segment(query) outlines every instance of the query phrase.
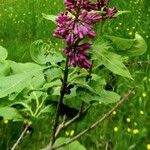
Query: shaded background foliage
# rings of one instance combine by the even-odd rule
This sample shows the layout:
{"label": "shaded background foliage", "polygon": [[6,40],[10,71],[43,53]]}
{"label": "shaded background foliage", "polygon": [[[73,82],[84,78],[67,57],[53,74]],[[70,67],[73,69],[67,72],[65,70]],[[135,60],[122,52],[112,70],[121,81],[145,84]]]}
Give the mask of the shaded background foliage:
{"label": "shaded background foliage", "polygon": [[[128,66],[132,75],[136,80],[133,82],[117,77],[118,92],[122,93],[131,86],[136,83],[139,87],[138,91],[136,91],[136,95],[116,112],[114,112],[110,119],[101,126],[89,133],[81,139],[81,143],[91,150],[105,149],[106,145],[113,145],[114,149],[118,150],[120,149],[125,150],[129,149],[144,150],[150,142],[150,130],[149,128],[150,124],[148,120],[150,120],[150,100],[149,102],[150,88],[149,84],[150,82],[150,65],[147,63],[137,64],[132,62],[150,60],[149,51],[150,43],[149,45],[150,33],[150,0],[134,0],[118,1],[113,0],[110,2],[120,10],[130,10],[131,13],[120,16],[116,19],[108,21],[104,26],[103,32],[113,35],[128,38],[134,37],[134,33],[137,32],[141,34],[147,42],[148,46],[148,50],[147,53],[139,57],[133,58],[130,59]],[[54,24],[42,18],[42,13],[51,14],[58,14],[60,10],[63,10],[63,0],[57,0],[53,1],[51,0],[0,0],[0,45],[1,45],[7,48],[9,55],[9,59],[19,62],[31,61],[29,50],[31,43],[38,39],[42,39],[45,41],[51,41],[60,48],[61,41],[56,39],[51,36],[55,26]],[[39,149],[47,143],[49,139],[51,123],[50,116],[45,116],[45,118],[34,122],[33,127],[33,134],[27,134],[18,148],[19,149],[35,150]],[[23,124],[9,122],[1,119],[0,124],[0,140],[0,149],[4,150],[9,148],[15,141],[23,128]],[[98,118],[103,112],[108,110],[111,106],[105,106],[102,104],[91,109],[89,114],[86,116],[85,120],[70,127],[62,134],[67,137],[72,136],[71,132],[72,130],[76,133]],[[97,25],[95,30],[99,31],[99,27]],[[110,86],[115,86],[112,82]]]}

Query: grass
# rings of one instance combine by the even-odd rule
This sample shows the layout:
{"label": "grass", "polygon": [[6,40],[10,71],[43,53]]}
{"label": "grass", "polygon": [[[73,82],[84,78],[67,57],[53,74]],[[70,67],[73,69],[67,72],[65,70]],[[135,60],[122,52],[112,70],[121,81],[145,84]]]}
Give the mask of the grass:
{"label": "grass", "polygon": [[[139,87],[134,96],[123,106],[112,115],[108,121],[105,121],[105,123],[86,135],[85,137],[80,140],[89,150],[105,150],[106,145],[113,146],[114,150],[143,150],[147,149],[147,144],[150,144],[150,108],[150,103],[149,99],[150,93],[150,68],[149,64],[142,64],[140,65],[133,65],[129,66],[131,73],[135,79],[134,81],[127,81],[124,79],[119,79],[118,83],[118,92],[122,93],[130,87],[135,84]],[[46,41],[51,40],[55,43],[60,41],[52,38],[52,32],[55,27],[55,25],[49,21],[43,19],[41,13],[52,14],[56,14],[63,9],[62,0],[54,0],[56,1],[48,0],[1,0],[0,7],[0,44],[7,48],[9,52],[9,58],[18,62],[31,61],[29,54],[29,47],[32,42],[38,39],[42,39]],[[147,42],[148,46],[148,52],[138,58],[131,58],[132,61],[137,60],[146,60],[150,58],[149,53],[150,43],[148,42],[150,38],[150,14],[149,16],[150,8],[150,0],[125,0],[127,1],[112,0],[111,3],[118,6],[116,7],[120,10],[130,10],[131,13],[122,15],[116,19],[110,21],[105,24],[104,29],[106,33],[129,38],[133,38],[135,31],[141,34]],[[45,118],[35,122],[33,125],[34,129],[33,134],[27,135],[19,146],[17,150],[37,150],[44,146],[48,142],[50,131],[51,121],[49,116],[45,116]],[[5,119],[0,122],[0,145],[0,149],[5,150],[9,148],[14,143],[22,129],[22,124],[18,123],[7,122]],[[67,129],[69,133],[72,129],[76,133],[90,124],[97,118],[102,115],[103,112],[108,110],[111,106],[105,106],[102,103],[91,110],[89,115],[86,116],[86,121],[82,121],[78,124],[72,126]],[[65,131],[63,134],[67,137]]]}

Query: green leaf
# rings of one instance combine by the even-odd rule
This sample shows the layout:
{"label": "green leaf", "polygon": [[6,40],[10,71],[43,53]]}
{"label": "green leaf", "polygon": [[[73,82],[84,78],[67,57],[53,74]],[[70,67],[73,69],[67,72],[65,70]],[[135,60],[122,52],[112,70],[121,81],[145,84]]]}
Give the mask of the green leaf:
{"label": "green leaf", "polygon": [[100,97],[95,97],[95,100],[93,97],[93,100],[104,103],[106,105],[117,102],[120,98],[120,97],[121,96],[116,93],[112,91],[108,91],[104,90],[104,88],[106,84],[106,82],[104,78],[100,76],[100,77],[94,74],[92,74],[92,79],[94,79],[94,80],[90,82],[91,87],[96,90],[94,91],[98,93],[99,93]]}
{"label": "green leaf", "polygon": [[101,90],[99,93],[100,96],[96,95],[92,93],[91,93],[85,89],[78,89],[77,93],[78,95],[77,99],[79,99],[85,102],[89,103],[94,101],[97,102],[101,102],[105,104],[106,105],[117,102],[120,98],[120,94],[119,96],[117,93],[110,91]]}
{"label": "green leaf", "polygon": [[99,88],[97,89],[103,89],[103,87],[105,84],[105,80],[99,76],[95,74],[91,74],[91,78],[90,82],[86,82],[83,77],[82,80],[74,80],[70,83],[74,85],[75,85],[73,89],[75,90],[76,88],[76,92],[72,91],[74,92],[73,96],[77,98],[74,99],[78,99],[83,101],[87,103],[90,103],[92,101],[99,101],[100,97],[101,97],[100,92],[95,89]]}
{"label": "green leaf", "polygon": [[51,105],[49,105],[45,107],[38,113],[38,117],[39,116],[43,114],[48,114],[46,113],[52,114],[56,112],[56,108]]}
{"label": "green leaf", "polygon": [[15,102],[11,104],[11,106],[18,105],[20,105],[24,107],[26,112],[27,110],[32,116],[33,113],[31,108],[32,107],[27,104],[28,103],[23,102],[19,101],[21,102]]}
{"label": "green leaf", "polygon": [[62,70],[59,68],[50,68],[52,69],[47,69],[49,70],[45,71],[45,76],[48,82],[50,82],[56,79],[60,79],[62,76]]}
{"label": "green leaf", "polygon": [[56,79],[58,80],[55,80],[49,83],[44,84],[44,86],[39,90],[45,90],[43,91],[47,90],[50,94],[51,92],[51,95],[60,95],[60,88],[62,84],[61,80],[60,79]]}
{"label": "green leaf", "polygon": [[7,51],[4,47],[0,46],[0,62],[4,61],[7,57],[8,56],[8,52]]}
{"label": "green leaf", "polygon": [[78,88],[76,92],[77,94],[77,98],[76,99],[83,101],[87,103],[89,103],[93,101],[99,101],[100,97],[100,95],[99,97],[96,93],[96,95],[92,93],[87,90],[82,88]]}
{"label": "green leaf", "polygon": [[59,86],[57,87],[55,87],[53,93],[51,94],[57,96],[60,95],[60,91],[61,87]]}
{"label": "green leaf", "polygon": [[96,92],[92,87],[87,84],[79,83],[76,82],[75,85],[81,89],[83,89],[87,91],[88,92],[92,93],[94,95],[100,96],[99,93]]}
{"label": "green leaf", "polygon": [[80,69],[76,67],[77,68],[73,68],[72,71],[70,68],[70,72],[68,76],[68,82],[73,82],[71,81],[77,82],[75,81],[80,82],[84,82],[86,78],[89,74],[89,72],[85,69],[84,68]]}
{"label": "green leaf", "polygon": [[[43,68],[39,65],[34,63],[18,63],[11,61],[9,61],[9,63],[11,71],[11,75],[16,75],[20,74],[29,73],[29,74],[33,71],[35,70],[39,70],[38,73],[37,73],[24,84],[26,84],[25,88],[26,86],[26,90],[25,91],[28,96],[30,96],[27,94],[31,91],[42,87],[45,81],[43,71],[41,71],[45,69]],[[11,94],[10,92],[9,98],[10,100],[14,100],[18,94],[18,92],[14,93]],[[30,94],[30,95],[31,96],[33,93]],[[38,93],[37,91],[36,93]]]}
{"label": "green leaf", "polygon": [[42,13],[43,18],[46,18],[44,19],[49,20],[56,24],[56,17],[58,16],[52,15],[48,15],[44,13]]}
{"label": "green leaf", "polygon": [[[86,148],[77,141],[74,141],[74,142],[70,144],[63,147],[59,148],[59,150],[86,150]],[[68,141],[69,139],[70,138],[61,137],[57,139],[54,145],[54,147],[57,146],[61,145],[63,143]]]}
{"label": "green leaf", "polygon": [[32,60],[39,64],[43,64],[41,65],[48,63],[54,64],[54,65],[59,62],[61,62],[65,59],[64,58],[60,51],[59,51],[55,49],[54,49],[53,45],[48,45],[50,44],[45,43],[41,40],[36,40],[38,41],[33,42],[30,48],[30,52]]}
{"label": "green leaf", "polygon": [[29,86],[29,84],[33,77],[39,74],[43,69],[44,68],[38,68],[40,69],[35,69],[28,72],[22,73],[17,74],[5,77],[0,77],[0,98],[7,96],[9,94],[16,92],[18,93],[22,91],[25,87]]}
{"label": "green leaf", "polygon": [[41,66],[37,64],[33,63],[17,63],[13,61],[9,60],[8,62],[9,62],[12,74],[16,74],[20,73],[29,72],[32,70],[38,69],[42,67]]}
{"label": "green leaf", "polygon": [[112,103],[114,103],[120,100],[120,95],[117,94],[117,93],[110,91],[109,91],[104,90],[100,92],[101,97],[99,98],[99,102],[101,102],[105,104],[106,105]]}
{"label": "green leaf", "polygon": [[131,48],[135,41],[135,39],[127,39],[114,36],[107,36],[109,35],[105,36],[107,39],[111,40],[111,41],[118,49],[122,50],[126,50]]}
{"label": "green leaf", "polygon": [[145,53],[147,49],[147,45],[145,41],[142,36],[136,33],[135,36],[135,38],[133,39],[126,39],[118,37],[112,36],[106,36],[107,39],[111,40],[113,44],[117,47],[119,51],[118,52],[119,54],[129,56],[136,56],[141,55]]}
{"label": "green leaf", "polygon": [[23,119],[21,115],[15,108],[9,107],[0,107],[0,116],[7,120],[20,121],[24,120]]}
{"label": "green leaf", "polygon": [[61,86],[62,83],[60,79],[53,81],[49,83],[46,83],[43,87],[42,89],[48,89],[49,88]]}
{"label": "green leaf", "polygon": [[112,52],[108,50],[109,48],[109,47],[106,43],[102,43],[98,45],[95,45],[93,46],[94,58],[101,62],[104,66],[114,73],[122,76],[125,77],[132,79],[132,78],[128,70],[124,64],[123,64],[121,56]]}
{"label": "green leaf", "polygon": [[78,84],[77,87],[76,93],[77,95],[77,99],[79,99],[87,103],[90,103],[92,101],[99,101],[99,100],[101,96],[99,92],[98,94],[98,92],[93,89],[95,88],[93,88],[87,84],[86,86],[86,84],[82,85]]}
{"label": "green leaf", "polygon": [[147,49],[147,45],[145,41],[141,35],[137,34],[135,34],[135,41],[131,48],[129,50],[128,48],[127,55],[132,56],[136,56],[141,55],[145,53]]}
{"label": "green leaf", "polygon": [[42,41],[43,40],[39,40],[34,42],[33,42],[30,48],[30,52],[32,60],[39,64],[43,64],[41,65],[45,64],[50,61],[51,58],[50,58],[48,54],[49,54],[50,46]]}

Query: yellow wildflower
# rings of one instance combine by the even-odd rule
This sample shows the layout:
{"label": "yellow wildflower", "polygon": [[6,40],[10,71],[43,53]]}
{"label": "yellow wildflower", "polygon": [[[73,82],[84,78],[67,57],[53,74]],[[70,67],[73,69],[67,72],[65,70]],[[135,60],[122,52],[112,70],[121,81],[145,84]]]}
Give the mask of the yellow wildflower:
{"label": "yellow wildflower", "polygon": [[138,125],[137,122],[134,122],[134,126],[137,126]]}
{"label": "yellow wildflower", "polygon": [[141,110],[140,113],[142,115],[145,113]]}
{"label": "yellow wildflower", "polygon": [[132,121],[130,120],[132,119],[128,118],[126,120],[128,123]]}
{"label": "yellow wildflower", "polygon": [[146,75],[143,79],[143,81],[146,81],[147,79]]}
{"label": "yellow wildflower", "polygon": [[65,132],[66,136],[69,136],[69,132],[67,131]]}
{"label": "yellow wildflower", "polygon": [[74,130],[71,130],[70,132],[70,136],[73,136],[74,134]]}
{"label": "yellow wildflower", "polygon": [[120,27],[116,27],[116,30],[120,29],[118,28]]}
{"label": "yellow wildflower", "polygon": [[111,114],[116,115],[116,111],[112,111],[114,112]]}
{"label": "yellow wildflower", "polygon": [[131,35],[134,33],[130,32],[127,34]]}
{"label": "yellow wildflower", "polygon": [[4,121],[4,124],[8,124],[8,120],[6,118]]}
{"label": "yellow wildflower", "polygon": [[133,134],[138,134],[139,132],[139,130],[138,129],[134,129],[133,132]]}
{"label": "yellow wildflower", "polygon": [[122,24],[120,21],[119,25],[121,26]]}
{"label": "yellow wildflower", "polygon": [[114,132],[118,132],[118,127],[114,127]]}
{"label": "yellow wildflower", "polygon": [[147,144],[147,150],[150,150],[150,144]]}
{"label": "yellow wildflower", "polygon": [[128,130],[126,131],[131,132],[131,129],[129,128],[126,129]]}
{"label": "yellow wildflower", "polygon": [[132,27],[132,29],[135,29],[135,27]]}
{"label": "yellow wildflower", "polygon": [[148,96],[147,95],[145,92],[141,95],[144,97]]}

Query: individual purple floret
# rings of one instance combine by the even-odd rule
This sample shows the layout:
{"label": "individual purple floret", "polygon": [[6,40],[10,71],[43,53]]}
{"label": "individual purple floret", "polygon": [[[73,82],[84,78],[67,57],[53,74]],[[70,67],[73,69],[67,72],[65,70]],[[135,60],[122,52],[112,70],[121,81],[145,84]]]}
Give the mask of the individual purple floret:
{"label": "individual purple floret", "polygon": [[105,14],[106,18],[113,18],[115,15],[117,11],[115,7],[111,7],[113,8],[106,8],[106,16]]}
{"label": "individual purple floret", "polygon": [[73,33],[80,39],[82,39],[87,36],[91,38],[93,38],[97,35],[96,34],[93,29],[92,26],[86,23],[75,23],[74,26]]}
{"label": "individual purple floret", "polygon": [[103,18],[104,17],[100,16],[99,12],[89,12],[85,10],[83,12],[82,10],[80,17],[79,15],[80,20],[81,20],[87,24],[92,25],[95,23],[96,23],[102,20]]}

